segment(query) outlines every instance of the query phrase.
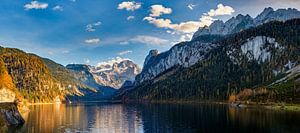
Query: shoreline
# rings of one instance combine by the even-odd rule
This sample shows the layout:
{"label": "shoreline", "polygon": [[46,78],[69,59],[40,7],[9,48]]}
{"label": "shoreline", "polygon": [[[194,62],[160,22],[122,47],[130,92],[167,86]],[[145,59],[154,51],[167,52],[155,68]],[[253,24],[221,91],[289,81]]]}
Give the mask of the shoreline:
{"label": "shoreline", "polygon": [[212,104],[223,105],[227,105],[231,107],[240,108],[259,108],[271,110],[282,111],[295,111],[300,112],[300,103],[278,103],[272,102],[272,103],[254,102],[250,102],[240,101],[229,103],[231,102],[225,101],[185,101],[177,101],[169,100],[171,101],[164,100],[162,101],[127,101],[122,103],[129,104],[134,103],[149,104],[147,103],[154,104]]}
{"label": "shoreline", "polygon": [[[116,101],[112,100],[112,101],[107,100],[105,101],[73,101],[73,103],[106,103],[113,104],[117,103],[126,104],[212,104],[223,105],[227,105],[231,107],[242,108],[260,108],[272,110],[285,111],[299,111],[300,113],[300,103],[278,103],[272,102],[273,103],[254,102],[250,102],[240,101],[229,103],[231,102],[225,101],[192,101],[194,100],[180,101],[167,100],[159,101],[132,101],[132,100],[124,102],[118,100]],[[41,105],[66,104],[68,103],[62,102],[55,102],[51,103],[47,102],[48,103],[28,103],[28,106]]]}
{"label": "shoreline", "polygon": [[63,104],[61,103],[28,103],[29,107],[31,105],[41,105],[54,104]]}

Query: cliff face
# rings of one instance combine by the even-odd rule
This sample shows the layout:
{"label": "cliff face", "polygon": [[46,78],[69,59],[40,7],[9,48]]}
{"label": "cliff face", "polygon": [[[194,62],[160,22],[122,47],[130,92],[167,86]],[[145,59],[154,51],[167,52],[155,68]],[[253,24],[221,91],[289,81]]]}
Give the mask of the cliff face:
{"label": "cliff face", "polygon": [[163,72],[177,66],[188,67],[192,66],[200,60],[204,59],[206,54],[212,49],[216,47],[216,45],[211,43],[207,43],[208,39],[206,38],[207,39],[195,40],[194,40],[190,42],[184,42],[176,45],[166,52],[158,54],[158,51],[154,50],[150,51],[150,52],[146,59],[144,63],[144,66],[142,72],[136,76],[135,84],[139,84],[145,81],[150,80],[154,78]]}
{"label": "cliff face", "polygon": [[9,126],[19,126],[24,124],[25,122],[25,121],[22,117],[16,105],[12,103],[0,103],[0,132],[7,132]]}

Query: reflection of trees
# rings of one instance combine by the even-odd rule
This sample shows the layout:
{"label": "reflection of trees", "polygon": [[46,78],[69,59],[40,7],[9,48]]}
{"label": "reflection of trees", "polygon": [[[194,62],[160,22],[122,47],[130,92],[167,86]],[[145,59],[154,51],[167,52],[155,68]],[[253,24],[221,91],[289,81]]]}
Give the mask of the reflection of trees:
{"label": "reflection of trees", "polygon": [[230,108],[226,105],[205,104],[191,105],[175,104],[171,105],[161,104],[156,105],[142,105],[138,107],[138,111],[143,122],[145,131],[150,133],[155,132],[162,132],[164,133],[173,132],[237,132],[297,132],[300,126],[298,120],[300,120],[299,113],[283,112],[276,112],[268,111],[264,109],[248,109]]}
{"label": "reflection of trees", "polygon": [[144,105],[139,108],[144,125],[145,131],[150,133],[153,132],[162,132],[166,133],[171,132],[215,132],[219,129],[215,127],[218,126],[222,128],[226,128],[226,119],[224,119],[226,115],[226,107],[220,107],[216,109],[215,105],[207,105],[203,106],[203,105],[198,106],[189,104],[190,105],[176,104],[169,105],[161,104],[156,105]]}
{"label": "reflection of trees", "polygon": [[294,112],[278,111],[270,110],[255,108],[236,108],[230,107],[228,110],[228,114],[230,122],[232,125],[231,126],[239,127],[242,129],[254,131],[275,132],[298,132],[300,127],[300,123],[298,121],[300,120],[300,116],[298,112]]}

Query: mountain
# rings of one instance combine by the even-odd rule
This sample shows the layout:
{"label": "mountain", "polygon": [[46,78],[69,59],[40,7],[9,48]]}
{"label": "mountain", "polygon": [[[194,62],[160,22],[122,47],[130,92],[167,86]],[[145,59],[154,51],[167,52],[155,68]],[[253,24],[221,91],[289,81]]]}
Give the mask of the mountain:
{"label": "mountain", "polygon": [[[2,63],[1,67],[4,78],[2,78],[2,83],[6,83],[0,88],[1,89],[5,88],[12,91],[21,97],[19,99],[25,99],[31,102],[51,102],[63,100],[65,95],[82,95],[77,87],[82,85],[69,73],[69,71],[62,66],[48,59],[45,59],[33,54],[26,53],[18,49],[0,47],[0,58]],[[13,84],[11,84],[10,79],[11,79]]]}
{"label": "mountain", "polygon": [[292,8],[286,9],[279,9],[275,11],[274,10],[273,8],[269,7],[270,8],[265,8],[263,12],[256,17],[254,18],[248,15],[245,16],[240,14],[235,17],[233,17],[224,23],[223,21],[219,20],[215,21],[208,27],[199,28],[199,30],[193,35],[193,39],[198,37],[202,35],[224,35],[236,33],[243,30],[253,27],[272,21],[284,21],[289,20],[295,18],[300,18],[300,12],[296,9],[290,9]]}
{"label": "mountain", "polygon": [[[272,21],[253,27],[251,27],[236,33],[223,35],[214,35],[206,34],[196,37],[191,41],[178,44],[171,48],[169,51],[158,54],[149,53],[154,56],[148,58],[142,71],[136,78],[136,82],[134,87],[120,95],[119,98],[134,100],[226,100],[232,97],[235,100],[247,100],[259,102],[264,101],[271,101],[300,102],[299,95],[300,87],[298,71],[295,67],[299,65],[300,61],[300,38],[298,37],[300,33],[300,19],[296,19],[284,21]],[[294,76],[287,76],[291,78],[284,78],[290,71],[295,72]],[[242,95],[245,90],[251,90],[251,95]],[[283,82],[275,82],[283,78],[287,79]],[[279,18],[287,18],[283,16]]]}
{"label": "mountain", "polygon": [[94,76],[91,72],[92,66],[80,64],[70,64],[66,66],[66,68],[75,74],[75,78],[78,80],[88,88],[90,89],[83,89],[79,88],[80,90],[84,95],[85,96],[72,96],[67,98],[70,98],[73,102],[74,100],[79,101],[94,101],[106,99],[110,98],[115,92],[116,90],[113,88],[106,86],[101,85],[97,83]]}
{"label": "mountain", "polygon": [[89,88],[93,88],[96,90],[93,92],[81,90],[85,95],[86,96],[80,97],[71,97],[72,100],[81,100],[89,101],[94,100],[92,101],[98,100],[109,99],[114,96],[116,91],[120,88],[123,87],[130,86],[133,84],[135,77],[139,72],[140,74],[140,69],[136,64],[131,61],[127,59],[123,59],[118,57],[118,58],[111,60],[112,61],[98,63],[98,65],[97,66],[93,66],[80,64],[70,64],[65,67],[74,73],[75,73],[75,78],[79,80]]}
{"label": "mountain", "polygon": [[158,51],[152,50],[149,54],[144,62],[144,66],[141,73],[136,76],[136,80],[135,84],[137,85],[147,80],[151,80],[160,74],[172,68],[177,67],[189,67],[193,65],[199,61],[204,59],[206,55],[210,50],[215,48],[216,44],[210,43],[224,38],[229,35],[242,31],[242,29],[248,29],[252,27],[257,27],[256,25],[264,20],[263,22],[268,22],[272,20],[279,20],[277,21],[287,20],[290,18],[300,18],[300,12],[295,9],[279,9],[275,11],[271,8],[267,8],[254,19],[247,15],[238,15],[230,19],[224,23],[219,20],[215,21],[210,27],[199,28],[199,29],[194,35],[192,40],[188,42],[183,42],[178,44],[174,46],[169,50],[165,52],[158,54]]}
{"label": "mountain", "polygon": [[117,58],[116,59],[108,62],[104,62],[100,63],[95,67],[93,67],[91,68],[91,72],[94,76],[98,84],[102,84],[101,85],[113,87],[113,88],[118,89],[122,86],[125,81],[133,81],[135,80],[135,76],[140,73],[141,70],[140,69],[137,64],[136,64],[130,60],[127,59]]}
{"label": "mountain", "polygon": [[186,42],[180,43],[174,46],[168,51],[159,54],[157,50],[152,50],[146,58],[142,72],[136,76],[136,83],[134,84],[138,84],[148,80],[150,80],[157,76],[163,72],[178,66],[188,67],[193,65],[198,62],[198,60],[205,58],[206,53],[212,49],[216,47],[216,45],[210,43],[210,41],[218,38],[220,37],[215,36],[213,37],[205,37],[196,41]]}
{"label": "mountain", "polygon": [[86,84],[91,87],[97,88],[97,86],[104,86],[111,87],[115,89],[119,89],[125,82],[125,81],[129,81],[133,82],[135,80],[135,76],[141,71],[137,64],[136,64],[130,60],[126,59],[123,59],[118,57],[118,58],[111,60],[112,61],[98,63],[98,65],[96,66],[85,65],[77,64],[73,64],[67,65],[67,68],[72,71],[76,72],[78,76],[77,77]]}

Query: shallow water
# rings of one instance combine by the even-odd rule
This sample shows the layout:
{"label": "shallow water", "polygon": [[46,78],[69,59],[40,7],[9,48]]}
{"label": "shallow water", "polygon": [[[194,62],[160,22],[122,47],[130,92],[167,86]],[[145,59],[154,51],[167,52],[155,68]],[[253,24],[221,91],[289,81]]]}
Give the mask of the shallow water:
{"label": "shallow water", "polygon": [[270,132],[279,133],[283,132],[286,133],[300,132],[300,112],[278,111],[254,108],[236,108],[225,105],[209,104],[125,104],[114,104],[92,103],[81,103],[68,105],[64,104],[52,105],[38,105],[30,106],[31,112],[23,115],[27,123],[19,128],[11,129],[11,132],[45,133],[83,132],[102,133],[158,133],[168,133],[185,132],[189,133],[226,132],[262,132],[266,133]]}

